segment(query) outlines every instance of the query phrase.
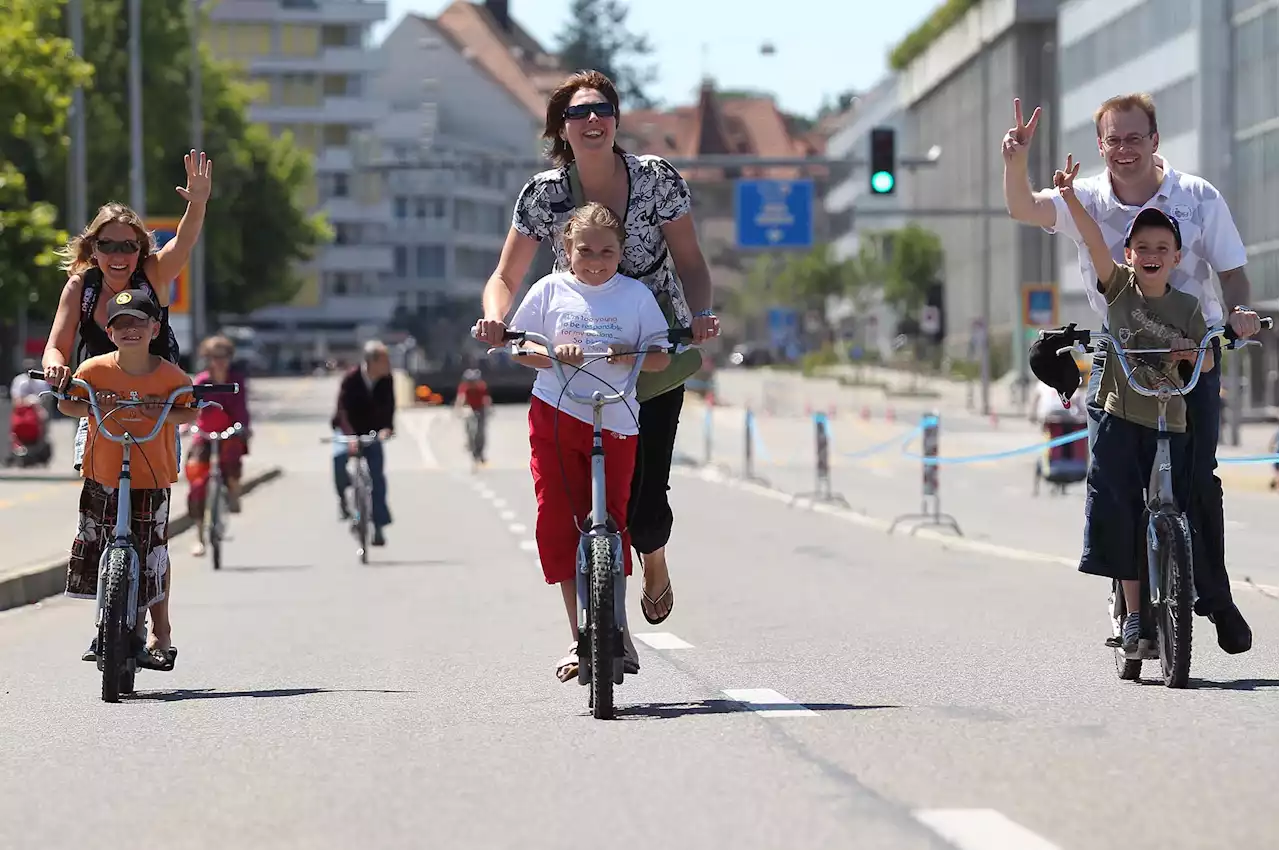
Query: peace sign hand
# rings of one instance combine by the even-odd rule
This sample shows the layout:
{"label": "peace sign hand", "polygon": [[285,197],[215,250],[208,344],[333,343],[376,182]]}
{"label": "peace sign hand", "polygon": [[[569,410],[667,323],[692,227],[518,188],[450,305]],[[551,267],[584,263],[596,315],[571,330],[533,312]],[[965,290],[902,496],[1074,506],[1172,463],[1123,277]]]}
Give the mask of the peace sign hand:
{"label": "peace sign hand", "polygon": [[1069,154],[1064,169],[1055,171],[1053,178],[1053,185],[1064,199],[1074,198],[1074,180],[1078,174],[1081,163],[1074,161],[1073,155]]}
{"label": "peace sign hand", "polygon": [[211,179],[212,161],[206,157],[205,152],[201,151],[197,157],[197,153],[193,148],[189,154],[184,155],[184,162],[186,173],[186,187],[175,187],[178,194],[190,203],[205,203],[209,197],[211,190]]}
{"label": "peace sign hand", "polygon": [[1041,111],[1040,107],[1036,107],[1028,121],[1023,122],[1022,109],[1020,99],[1014,98],[1014,105],[1015,126],[1007,132],[1002,142],[1002,153],[1006,161],[1012,162],[1018,160],[1025,162],[1040,116]]}

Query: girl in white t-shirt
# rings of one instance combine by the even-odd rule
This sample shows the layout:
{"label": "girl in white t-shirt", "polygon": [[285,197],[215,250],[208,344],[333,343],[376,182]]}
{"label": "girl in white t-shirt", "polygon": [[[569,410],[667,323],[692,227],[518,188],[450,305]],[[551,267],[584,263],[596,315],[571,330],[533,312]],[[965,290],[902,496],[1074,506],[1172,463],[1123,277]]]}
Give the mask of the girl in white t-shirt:
{"label": "girl in white t-shirt", "polygon": [[[550,274],[533,285],[509,323],[513,329],[537,332],[552,341],[554,357],[565,365],[572,392],[585,396],[597,389],[610,394],[622,389],[634,364],[634,355],[595,357],[591,356],[636,351],[643,340],[668,329],[668,324],[654,295],[644,283],[618,273],[625,230],[617,215],[600,203],[589,203],[578,209],[566,225],[563,236],[571,272]],[[560,585],[572,636],[577,637],[575,569],[581,522],[590,512],[590,461],[592,446],[592,407],[567,398],[543,347],[526,341],[525,348],[536,353],[516,360],[538,369],[529,416],[531,467],[537,505],[536,540],[546,583]],[[622,533],[626,575],[632,572],[631,542],[626,531],[628,505],[638,436],[638,404],[633,393],[623,402],[604,406],[606,505],[609,516]],[[563,683],[578,676],[576,643],[557,665],[556,675]],[[669,364],[669,354],[654,346],[644,356],[643,371],[662,371]],[[625,666],[628,673],[639,672],[638,657],[627,628]]]}

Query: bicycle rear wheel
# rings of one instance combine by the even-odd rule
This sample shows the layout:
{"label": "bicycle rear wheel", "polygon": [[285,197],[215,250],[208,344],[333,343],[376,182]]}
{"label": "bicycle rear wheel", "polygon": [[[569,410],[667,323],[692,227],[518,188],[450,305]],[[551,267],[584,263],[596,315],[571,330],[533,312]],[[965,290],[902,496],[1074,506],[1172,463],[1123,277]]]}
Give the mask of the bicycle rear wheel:
{"label": "bicycle rear wheel", "polygon": [[108,551],[108,558],[103,595],[103,608],[98,639],[100,666],[102,674],[101,697],[104,702],[118,703],[122,689],[129,693],[133,690],[133,677],[128,669],[128,663],[132,646],[131,636],[128,632],[126,607],[128,586],[129,562],[127,549],[113,548]]}
{"label": "bicycle rear wheel", "polygon": [[590,697],[594,719],[612,719],[614,715],[613,688],[613,672],[616,649],[616,626],[614,614],[614,584],[612,548],[609,537],[602,536],[591,539],[590,606],[589,615],[591,672]]}
{"label": "bicycle rear wheel", "polygon": [[1183,522],[1172,516],[1160,516],[1155,519],[1158,576],[1161,586],[1161,601],[1155,612],[1157,624],[1162,677],[1166,686],[1172,688],[1186,688],[1189,677],[1192,649],[1193,604],[1192,599],[1193,584],[1190,550]]}

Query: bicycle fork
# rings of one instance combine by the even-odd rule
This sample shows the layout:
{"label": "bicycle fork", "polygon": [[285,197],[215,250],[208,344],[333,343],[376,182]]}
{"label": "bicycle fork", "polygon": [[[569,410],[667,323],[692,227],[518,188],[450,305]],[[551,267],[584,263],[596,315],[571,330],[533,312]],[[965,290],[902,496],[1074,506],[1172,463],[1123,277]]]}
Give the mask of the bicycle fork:
{"label": "bicycle fork", "polygon": [[[1158,531],[1158,520],[1162,517],[1171,525],[1174,533],[1182,536],[1188,561],[1188,574],[1194,578],[1194,560],[1192,556],[1191,540],[1185,514],[1180,511],[1172,489],[1172,467],[1170,449],[1170,440],[1165,417],[1165,402],[1161,400],[1158,417],[1158,435],[1155,456],[1147,491],[1148,526],[1147,531],[1147,549],[1149,596],[1152,606],[1158,606],[1164,602],[1162,583],[1160,579],[1160,541]],[[1193,606],[1199,598],[1192,579],[1191,593]]]}
{"label": "bicycle fork", "polygon": [[626,622],[626,583],[624,554],[621,535],[608,516],[602,422],[602,410],[596,407],[590,467],[591,471],[591,509],[589,530],[582,534],[577,552],[576,587],[578,606],[579,639],[587,635],[589,627],[588,614],[591,591],[591,541],[597,537],[608,537],[610,541],[611,565],[614,587],[613,598],[615,631],[613,657],[623,657],[622,635]]}

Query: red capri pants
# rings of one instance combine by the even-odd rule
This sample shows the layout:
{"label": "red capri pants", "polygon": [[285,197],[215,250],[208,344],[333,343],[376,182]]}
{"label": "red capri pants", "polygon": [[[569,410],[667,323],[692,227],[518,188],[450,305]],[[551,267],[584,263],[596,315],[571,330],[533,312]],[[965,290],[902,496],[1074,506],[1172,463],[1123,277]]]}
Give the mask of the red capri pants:
{"label": "red capri pants", "polygon": [[[573,580],[581,533],[574,523],[590,519],[590,462],[592,443],[592,426],[533,397],[529,415],[532,474],[537,504],[536,540],[546,583],[551,584]],[[624,530],[622,541],[626,574],[633,572],[630,537],[625,528],[638,437],[620,435],[605,429],[603,436],[605,453],[606,509],[618,528]],[[557,448],[557,418],[559,443]]]}

